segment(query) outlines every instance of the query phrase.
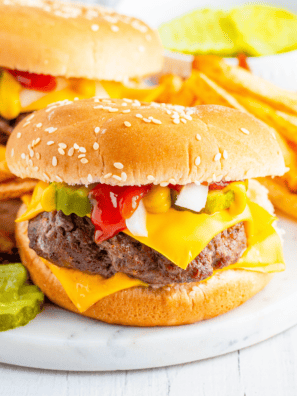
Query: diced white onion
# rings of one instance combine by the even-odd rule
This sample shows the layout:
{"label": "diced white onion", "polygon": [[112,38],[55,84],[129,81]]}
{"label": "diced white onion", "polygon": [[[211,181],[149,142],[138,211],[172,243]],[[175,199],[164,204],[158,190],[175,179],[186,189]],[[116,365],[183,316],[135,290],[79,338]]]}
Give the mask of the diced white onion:
{"label": "diced white onion", "polygon": [[200,185],[196,185],[194,182],[183,187],[177,198],[175,205],[197,212],[200,212],[204,208],[206,204],[208,192],[208,186]]}
{"label": "diced white onion", "polygon": [[128,219],[126,219],[126,225],[128,229],[133,235],[138,236],[146,237],[148,236],[148,232],[146,226],[146,210],[142,200],[141,200],[138,207],[131,217]]}
{"label": "diced white onion", "polygon": [[22,89],[19,96],[20,98],[21,107],[24,108],[25,108],[31,104],[32,103],[38,100],[44,96],[46,95],[46,93],[38,91],[26,89]]}

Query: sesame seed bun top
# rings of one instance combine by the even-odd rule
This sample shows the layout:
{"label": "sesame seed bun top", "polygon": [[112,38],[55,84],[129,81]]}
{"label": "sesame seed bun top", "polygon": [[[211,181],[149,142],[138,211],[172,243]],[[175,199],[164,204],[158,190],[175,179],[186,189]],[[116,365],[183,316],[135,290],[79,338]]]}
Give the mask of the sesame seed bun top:
{"label": "sesame seed bun top", "polygon": [[196,181],[205,182],[238,180],[270,175],[282,175],[286,170],[280,148],[269,128],[256,118],[236,110],[220,106],[206,105],[191,108],[153,103],[145,104],[130,100],[92,98],[80,101],[56,103],[27,117],[14,129],[7,146],[7,162],[10,169],[16,176],[35,178],[47,182],[52,181],[65,182],[70,185],[79,184],[87,185],[95,182],[117,185],[166,184],[170,183],[185,184]]}
{"label": "sesame seed bun top", "polygon": [[157,72],[162,68],[162,47],[157,32],[151,29],[143,22],[137,19],[118,14],[110,9],[93,5],[83,5],[71,2],[63,2],[47,0],[0,0],[0,67],[4,67],[28,72],[57,76],[119,81],[127,78],[138,77]]}

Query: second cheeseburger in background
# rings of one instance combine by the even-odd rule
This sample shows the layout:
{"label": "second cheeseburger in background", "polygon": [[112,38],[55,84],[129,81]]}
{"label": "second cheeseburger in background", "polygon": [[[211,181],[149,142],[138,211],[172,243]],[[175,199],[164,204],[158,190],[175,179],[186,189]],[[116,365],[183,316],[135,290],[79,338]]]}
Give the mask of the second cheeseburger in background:
{"label": "second cheeseburger in background", "polygon": [[95,98],[57,106],[51,110],[42,110],[34,114],[34,118],[24,120],[17,126],[8,143],[7,160],[10,170],[20,177],[32,177],[40,180],[32,196],[20,210],[16,232],[21,257],[33,280],[53,302],[71,311],[110,323],[139,326],[180,325],[213,317],[237,307],[265,287],[272,277],[272,273],[284,270],[281,241],[273,225],[275,218],[271,213],[272,206],[268,200],[266,189],[250,178],[269,175],[282,175],[286,169],[278,144],[268,128],[253,117],[235,110],[218,106],[199,106],[194,109],[127,100],[100,100]]}
{"label": "second cheeseburger in background", "polygon": [[111,84],[110,81],[127,82],[131,79],[137,79],[159,71],[162,67],[162,47],[157,32],[152,30],[143,22],[135,18],[122,15],[103,7],[48,0],[0,0],[0,13],[1,17],[0,32],[0,143],[4,144],[16,123],[28,113],[41,109],[54,102],[65,100],[72,100],[77,97],[81,99],[96,96],[120,95],[121,84]]}

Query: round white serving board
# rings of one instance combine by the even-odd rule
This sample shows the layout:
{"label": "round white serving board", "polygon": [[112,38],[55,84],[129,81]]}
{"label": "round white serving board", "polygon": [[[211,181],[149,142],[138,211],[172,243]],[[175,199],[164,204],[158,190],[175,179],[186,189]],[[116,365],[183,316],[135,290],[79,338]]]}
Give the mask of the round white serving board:
{"label": "round white serving board", "polygon": [[34,320],[24,327],[0,333],[0,362],[43,369],[86,371],[126,370],[168,366],[213,357],[237,350],[260,342],[289,328],[297,323],[297,222],[281,218],[280,225],[286,232],[285,236],[284,251],[287,268],[285,272],[276,274],[271,283],[260,293],[243,305],[228,313],[214,319],[195,324],[176,327],[142,328],[133,328],[111,325],[84,318],[49,304]]}

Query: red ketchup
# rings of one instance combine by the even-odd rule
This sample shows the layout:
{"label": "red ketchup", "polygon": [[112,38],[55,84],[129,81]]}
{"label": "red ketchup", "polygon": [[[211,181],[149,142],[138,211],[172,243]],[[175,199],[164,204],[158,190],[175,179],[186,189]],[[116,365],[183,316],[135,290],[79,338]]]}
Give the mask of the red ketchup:
{"label": "red ketchup", "polygon": [[93,205],[91,216],[91,220],[95,227],[95,239],[96,243],[100,243],[112,237],[126,228],[126,224],[125,219],[127,219],[133,215],[137,208],[141,199],[150,191],[152,185],[140,186],[122,186],[124,187],[105,185],[107,184],[98,184],[95,188],[91,190],[90,195]]}
{"label": "red ketchup", "polygon": [[48,75],[38,74],[20,71],[16,70],[6,69],[24,88],[29,89],[35,90],[43,92],[49,92],[55,89],[57,85],[55,77]]}

